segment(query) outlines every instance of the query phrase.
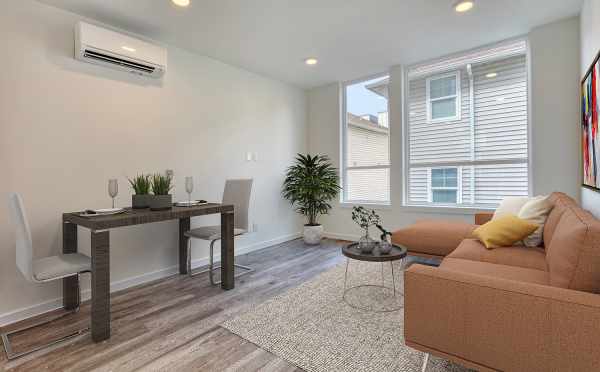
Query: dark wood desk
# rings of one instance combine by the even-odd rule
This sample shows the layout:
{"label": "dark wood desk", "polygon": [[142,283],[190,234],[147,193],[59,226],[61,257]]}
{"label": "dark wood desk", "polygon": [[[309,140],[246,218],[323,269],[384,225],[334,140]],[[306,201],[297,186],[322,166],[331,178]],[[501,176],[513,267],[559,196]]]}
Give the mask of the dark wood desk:
{"label": "dark wood desk", "polygon": [[[190,221],[191,217],[213,214],[221,214],[221,262],[222,288],[226,290],[234,289],[234,206],[210,203],[199,206],[187,207],[177,207],[164,211],[151,211],[147,209],[134,210],[129,208],[125,213],[109,216],[87,217],[80,216],[78,212],[63,214],[63,253],[72,253],[77,252],[77,226],[85,227],[91,230],[91,260],[92,264],[91,297],[91,330],[92,338],[96,343],[110,338],[110,267],[109,263],[110,251],[109,230],[115,228],[178,219],[179,223],[179,268],[180,274],[187,274],[188,238],[183,234],[190,229]],[[78,276],[63,279],[63,304],[66,309],[75,309],[79,304],[79,295]]]}

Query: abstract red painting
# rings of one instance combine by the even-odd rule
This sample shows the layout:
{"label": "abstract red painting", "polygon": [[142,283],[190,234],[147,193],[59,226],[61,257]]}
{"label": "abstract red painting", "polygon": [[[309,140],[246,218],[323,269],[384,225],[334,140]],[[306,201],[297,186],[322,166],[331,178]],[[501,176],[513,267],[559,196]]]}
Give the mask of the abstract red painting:
{"label": "abstract red painting", "polygon": [[599,114],[599,106],[600,102],[598,100],[600,71],[599,54],[588,71],[582,82],[582,118],[582,142],[583,186],[600,190],[600,139],[598,134]]}

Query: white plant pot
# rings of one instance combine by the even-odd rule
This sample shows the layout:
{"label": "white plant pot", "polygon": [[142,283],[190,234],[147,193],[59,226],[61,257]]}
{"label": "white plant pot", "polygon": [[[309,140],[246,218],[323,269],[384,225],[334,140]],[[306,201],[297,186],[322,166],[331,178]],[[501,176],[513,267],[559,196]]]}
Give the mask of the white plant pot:
{"label": "white plant pot", "polygon": [[312,225],[304,225],[303,238],[304,236],[304,242],[309,245],[320,245],[323,234],[323,225],[310,226]]}

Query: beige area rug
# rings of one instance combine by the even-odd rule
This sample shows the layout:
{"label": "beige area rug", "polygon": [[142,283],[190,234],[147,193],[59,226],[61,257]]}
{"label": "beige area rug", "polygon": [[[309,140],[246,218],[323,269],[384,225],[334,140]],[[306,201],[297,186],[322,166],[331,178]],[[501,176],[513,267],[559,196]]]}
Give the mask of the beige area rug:
{"label": "beige area rug", "polygon": [[[342,298],[344,283],[345,264],[338,266],[295,288],[249,309],[241,315],[222,324],[228,330],[307,371],[329,372],[336,371],[420,371],[424,354],[404,345],[402,300],[403,284],[403,273],[399,262],[394,265],[397,289],[400,293],[396,300],[390,299],[391,291],[370,287],[360,287],[347,292],[346,298],[351,304],[370,307],[381,310],[399,306],[400,310],[384,313],[377,313],[356,309],[348,305]],[[382,266],[378,263],[367,263],[351,260],[348,275],[348,287],[364,284],[382,284]],[[427,372],[463,372],[469,370],[444,360],[431,357]],[[387,287],[392,287],[390,264],[384,264],[384,282]]]}

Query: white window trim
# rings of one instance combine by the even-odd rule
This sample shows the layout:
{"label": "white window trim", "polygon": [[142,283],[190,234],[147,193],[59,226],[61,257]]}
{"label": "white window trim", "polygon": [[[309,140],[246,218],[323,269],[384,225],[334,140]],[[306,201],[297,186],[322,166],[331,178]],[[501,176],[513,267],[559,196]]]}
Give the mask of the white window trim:
{"label": "white window trim", "polygon": [[[347,144],[347,107],[346,88],[351,85],[370,80],[386,77],[390,78],[390,72],[386,71],[378,74],[372,75],[366,77],[345,82],[340,85],[341,107],[340,114],[341,133],[340,140],[341,178],[342,189],[340,193],[340,206],[351,206],[360,205],[369,206],[374,208],[381,207],[386,208],[391,206],[391,168],[392,164],[391,157],[391,145],[390,141],[391,135],[391,125],[389,125],[390,99],[387,100],[388,124],[388,153],[389,165],[363,166],[346,166],[347,162],[347,154],[346,150]],[[388,176],[388,180],[390,199],[386,201],[364,200],[349,200],[346,198],[347,182],[347,174],[348,170],[356,170],[359,169],[389,169]]]}
{"label": "white window trim", "polygon": [[[434,205],[438,206],[443,205],[450,205],[454,206],[462,204],[462,172],[462,166],[442,166],[438,167],[431,167],[427,168],[427,185],[428,203],[433,203],[433,190],[456,190],[457,194],[457,199],[456,203],[435,203]],[[441,169],[457,169],[457,187],[432,187],[432,170],[436,170]]]}
{"label": "white window trim", "polygon": [[[459,69],[453,72],[432,76],[426,79],[426,95],[427,123],[436,123],[461,120],[461,73]],[[430,98],[430,87],[431,81],[443,79],[450,77],[455,77],[456,81],[456,91],[454,95],[439,97],[434,99]],[[432,116],[432,102],[449,99],[454,97],[456,107],[454,116],[445,117],[433,119]]]}

